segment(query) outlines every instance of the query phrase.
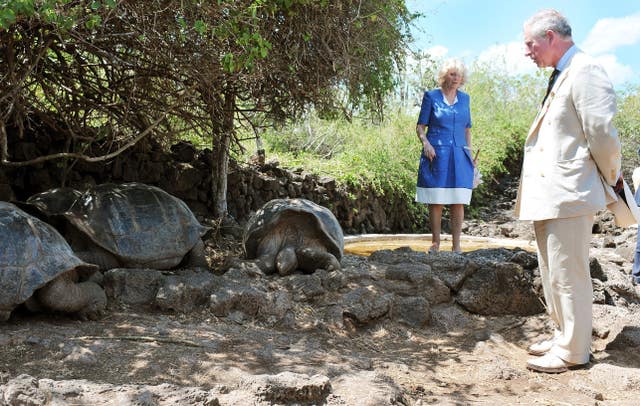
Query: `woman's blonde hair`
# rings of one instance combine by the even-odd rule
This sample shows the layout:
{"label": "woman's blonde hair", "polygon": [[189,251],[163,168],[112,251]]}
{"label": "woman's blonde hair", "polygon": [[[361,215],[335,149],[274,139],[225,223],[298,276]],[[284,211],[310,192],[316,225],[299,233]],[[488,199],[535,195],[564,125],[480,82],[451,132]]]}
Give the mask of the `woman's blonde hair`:
{"label": "woman's blonde hair", "polygon": [[467,74],[466,68],[464,64],[460,59],[451,58],[444,61],[438,73],[437,82],[438,86],[442,88],[446,82],[446,76],[449,71],[454,70],[462,77],[461,82],[461,86],[466,82]]}

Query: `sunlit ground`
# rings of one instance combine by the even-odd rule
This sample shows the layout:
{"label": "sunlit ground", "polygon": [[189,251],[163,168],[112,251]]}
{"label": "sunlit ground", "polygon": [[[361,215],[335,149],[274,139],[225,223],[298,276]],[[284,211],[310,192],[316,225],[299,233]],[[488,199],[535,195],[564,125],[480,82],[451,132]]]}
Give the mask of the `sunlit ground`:
{"label": "sunlit ground", "polygon": [[[386,249],[394,249],[402,247],[409,247],[416,251],[427,252],[431,244],[431,234],[370,234],[366,235],[345,236],[345,252],[350,254],[368,256],[374,251]],[[469,236],[463,235],[461,238],[461,248],[465,252],[481,249],[492,248],[520,248],[534,252],[535,250],[535,242],[531,241]],[[440,251],[451,251],[452,247],[451,235],[445,234],[441,234]]]}

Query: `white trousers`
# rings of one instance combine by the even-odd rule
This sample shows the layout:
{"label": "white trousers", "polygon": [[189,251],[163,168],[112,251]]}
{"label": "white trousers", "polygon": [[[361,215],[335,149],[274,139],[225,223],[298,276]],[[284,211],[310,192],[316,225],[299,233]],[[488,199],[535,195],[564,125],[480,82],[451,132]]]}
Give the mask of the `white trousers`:
{"label": "white trousers", "polygon": [[550,352],[568,362],[582,364],[589,362],[592,328],[592,309],[593,295],[589,265],[589,248],[594,215],[534,221],[534,226],[538,251],[538,262],[547,310],[551,318],[557,325],[556,337]]}

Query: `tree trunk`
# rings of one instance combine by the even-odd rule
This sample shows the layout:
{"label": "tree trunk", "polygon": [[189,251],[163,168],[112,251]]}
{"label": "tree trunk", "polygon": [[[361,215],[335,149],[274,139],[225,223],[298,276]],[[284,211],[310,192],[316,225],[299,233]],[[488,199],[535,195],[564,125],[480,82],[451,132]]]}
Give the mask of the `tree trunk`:
{"label": "tree trunk", "polygon": [[213,213],[216,218],[224,218],[227,214],[227,184],[229,157],[229,150],[234,128],[234,94],[230,91],[225,92],[224,109],[223,114],[224,114],[220,136],[213,139],[213,160],[214,164],[212,168],[212,184],[213,206]]}

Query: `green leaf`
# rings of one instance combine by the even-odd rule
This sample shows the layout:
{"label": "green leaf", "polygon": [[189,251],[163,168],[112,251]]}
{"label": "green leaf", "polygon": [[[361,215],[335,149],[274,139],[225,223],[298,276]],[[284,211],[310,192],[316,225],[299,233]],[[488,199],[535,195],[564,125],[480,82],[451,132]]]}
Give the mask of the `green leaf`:
{"label": "green leaf", "polygon": [[207,30],[207,24],[202,20],[196,20],[194,24],[194,30],[200,34],[201,35],[203,35]]}
{"label": "green leaf", "polygon": [[185,17],[179,16],[177,20],[178,24],[182,29],[186,29],[187,28],[187,24],[185,19],[183,18]]}
{"label": "green leaf", "polygon": [[16,19],[15,13],[13,10],[9,9],[2,9],[4,10],[0,10],[0,29],[6,29],[10,26],[15,23]]}
{"label": "green leaf", "polygon": [[85,24],[85,26],[89,29],[93,29],[99,26],[102,22],[102,18],[98,15],[91,15]]}
{"label": "green leaf", "polygon": [[226,53],[223,58],[222,63],[224,70],[230,73],[231,73],[235,70],[235,66],[234,55],[230,53]]}

